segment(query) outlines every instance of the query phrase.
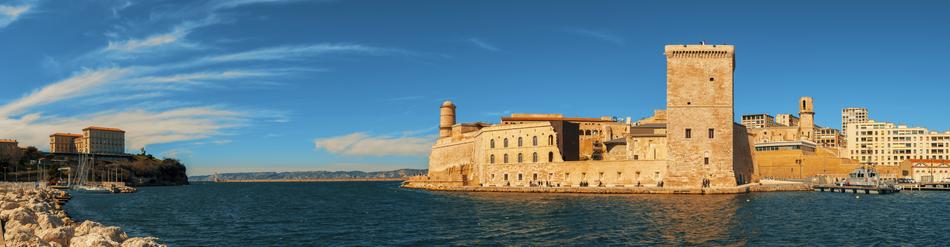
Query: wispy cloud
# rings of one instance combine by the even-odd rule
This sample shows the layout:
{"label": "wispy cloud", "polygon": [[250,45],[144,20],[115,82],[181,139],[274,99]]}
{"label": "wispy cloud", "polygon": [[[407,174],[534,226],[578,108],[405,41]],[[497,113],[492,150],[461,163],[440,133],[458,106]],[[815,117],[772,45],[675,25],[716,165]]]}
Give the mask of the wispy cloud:
{"label": "wispy cloud", "polygon": [[511,114],[511,110],[503,110],[505,111],[495,112],[483,112],[482,115],[493,117],[497,117],[509,115]]}
{"label": "wispy cloud", "polygon": [[340,136],[316,139],[314,142],[317,150],[325,150],[330,153],[348,156],[424,156],[428,154],[435,139],[435,136],[418,137],[420,136],[405,136],[401,137],[387,136],[373,136],[364,132],[358,132]]}
{"label": "wispy cloud", "polygon": [[249,61],[274,60],[292,60],[310,57],[333,54],[354,54],[375,55],[392,54],[396,53],[405,54],[412,54],[412,52],[396,49],[382,48],[356,44],[343,44],[323,43],[319,44],[296,46],[283,46],[264,48],[242,52],[220,55],[206,57],[197,61],[198,64]]}
{"label": "wispy cloud", "polygon": [[0,28],[4,28],[16,21],[23,15],[27,13],[34,6],[30,5],[22,5],[18,6],[6,5],[0,5]]}
{"label": "wispy cloud", "polygon": [[467,41],[477,47],[485,50],[493,52],[497,52],[501,50],[497,47],[482,40],[475,38],[471,38],[467,40]]}
{"label": "wispy cloud", "polygon": [[615,33],[608,30],[599,30],[576,28],[565,28],[564,31],[571,34],[592,38],[616,44],[621,45],[625,44],[625,39],[619,35]]}
{"label": "wispy cloud", "polygon": [[127,68],[106,68],[108,69],[90,70],[84,71],[74,76],[58,82],[51,84],[22,97],[10,103],[0,106],[0,117],[21,113],[30,108],[94,93],[98,89],[103,85],[115,82],[125,76],[130,74],[135,70]]}
{"label": "wispy cloud", "polygon": [[109,41],[106,47],[97,52],[99,54],[107,54],[120,59],[128,58],[135,54],[156,51],[160,48],[168,47],[189,48],[201,47],[200,45],[186,41],[186,36],[190,34],[195,29],[219,23],[221,21],[214,14],[207,17],[196,21],[185,21],[173,27],[170,32],[154,34],[144,38],[138,39],[130,39],[118,41]]}
{"label": "wispy cloud", "polygon": [[[306,0],[219,0],[215,1],[210,1],[210,8],[213,10],[233,8],[242,6],[246,5],[264,3],[281,3],[300,2]],[[322,2],[328,2],[327,0],[323,0]]]}
{"label": "wispy cloud", "polygon": [[281,73],[267,70],[247,70],[235,69],[237,70],[219,71],[204,71],[191,73],[149,76],[131,79],[132,84],[143,89],[153,90],[157,89],[176,90],[182,90],[189,86],[202,85],[210,81],[228,80],[242,78],[277,76]]}
{"label": "wispy cloud", "polygon": [[162,92],[143,92],[145,93],[123,94],[104,95],[102,96],[89,98],[82,101],[83,104],[94,105],[115,103],[119,102],[138,101],[143,101],[163,97],[169,94]]}

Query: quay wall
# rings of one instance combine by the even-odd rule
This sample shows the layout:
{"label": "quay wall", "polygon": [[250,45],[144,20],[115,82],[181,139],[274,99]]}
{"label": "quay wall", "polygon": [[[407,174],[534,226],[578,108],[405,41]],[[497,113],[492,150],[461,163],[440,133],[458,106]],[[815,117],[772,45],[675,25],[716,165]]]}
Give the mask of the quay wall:
{"label": "quay wall", "polygon": [[497,187],[493,186],[489,187],[469,186],[445,186],[441,184],[434,184],[421,181],[407,181],[403,184],[403,188],[420,189],[435,191],[470,192],[492,192],[515,193],[564,193],[587,194],[704,194],[708,195],[717,194],[740,194],[754,192],[782,192],[813,191],[809,185],[800,183],[788,184],[762,184],[758,183],[748,184],[732,187],[702,188],[680,188],[658,187]]}

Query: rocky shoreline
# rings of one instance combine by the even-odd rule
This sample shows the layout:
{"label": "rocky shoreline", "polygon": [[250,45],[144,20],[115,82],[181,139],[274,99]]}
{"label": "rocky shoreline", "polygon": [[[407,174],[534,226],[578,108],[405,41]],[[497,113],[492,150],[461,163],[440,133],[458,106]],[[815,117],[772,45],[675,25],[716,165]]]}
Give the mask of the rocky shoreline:
{"label": "rocky shoreline", "polygon": [[0,219],[3,223],[3,238],[0,242],[5,246],[40,246],[115,247],[146,247],[167,246],[159,243],[157,238],[151,237],[129,237],[121,228],[114,226],[106,226],[100,223],[92,221],[75,222],[55,202],[56,198],[65,196],[65,192],[48,188],[37,188],[20,184],[5,184],[0,191]]}

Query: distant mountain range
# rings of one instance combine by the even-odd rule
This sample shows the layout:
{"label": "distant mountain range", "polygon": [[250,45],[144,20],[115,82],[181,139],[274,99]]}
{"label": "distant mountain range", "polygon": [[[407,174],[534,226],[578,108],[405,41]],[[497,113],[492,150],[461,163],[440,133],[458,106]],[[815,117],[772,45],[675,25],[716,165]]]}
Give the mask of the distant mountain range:
{"label": "distant mountain range", "polygon": [[[354,178],[401,178],[427,174],[427,169],[398,169],[400,170],[368,172],[358,171],[309,171],[287,172],[256,172],[234,173],[225,173],[217,174],[219,179],[228,180],[272,180],[295,179],[331,179]],[[189,181],[211,181],[212,175],[205,175],[203,176],[194,176],[188,177]]]}

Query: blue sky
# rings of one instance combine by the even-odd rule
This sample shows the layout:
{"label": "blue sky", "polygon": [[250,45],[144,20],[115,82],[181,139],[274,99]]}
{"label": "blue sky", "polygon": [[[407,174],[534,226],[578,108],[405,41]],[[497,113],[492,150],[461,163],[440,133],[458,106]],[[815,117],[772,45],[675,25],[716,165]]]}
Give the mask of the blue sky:
{"label": "blue sky", "polygon": [[501,115],[520,112],[561,113],[571,116],[616,116],[645,117],[665,104],[665,64],[662,45],[705,42],[737,45],[736,108],[737,115],[753,113],[796,113],[796,99],[805,95],[815,97],[818,125],[840,126],[840,108],[851,106],[868,107],[874,119],[944,130],[950,129],[946,96],[950,87],[946,76],[950,17],[946,2],[886,1],[837,2],[819,1],[774,2],[770,1],[324,1],[258,0],[206,1],[58,1],[24,0],[0,2],[0,138],[14,138],[46,150],[51,132],[79,132],[84,126],[95,125],[124,128],[130,153],[144,146],[149,152],[186,161],[191,175],[238,171],[345,170],[380,170],[426,167],[426,152],[437,132],[438,107],[444,99],[457,102],[459,121],[497,122]]}

